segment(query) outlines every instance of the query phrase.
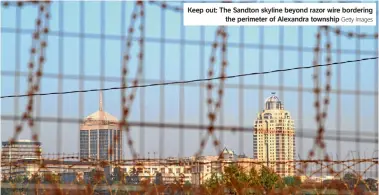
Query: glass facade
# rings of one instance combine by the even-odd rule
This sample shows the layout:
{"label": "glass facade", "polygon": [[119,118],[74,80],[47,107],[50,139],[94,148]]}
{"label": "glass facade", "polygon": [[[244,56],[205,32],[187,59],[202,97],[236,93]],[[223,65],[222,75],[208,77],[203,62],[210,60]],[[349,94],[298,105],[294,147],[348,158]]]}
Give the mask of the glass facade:
{"label": "glass facade", "polygon": [[[110,140],[109,147],[112,148],[112,152],[113,154],[115,150],[114,149],[113,143],[114,143],[113,131],[111,129],[109,132]],[[110,161],[111,161],[115,160],[114,155],[111,155],[110,157]]]}
{"label": "glass facade", "polygon": [[113,132],[113,136],[112,137],[113,141],[112,146],[114,159],[112,160],[117,160],[118,158],[117,159],[117,154],[118,150],[117,152],[117,146],[116,148],[117,144],[117,140],[115,138],[116,134],[117,136],[116,130],[110,130]]}
{"label": "glass facade", "polygon": [[98,130],[90,130],[90,158],[98,159],[97,155],[98,151],[97,153],[98,145]]}
{"label": "glass facade", "polygon": [[122,137],[121,135],[121,131],[116,131],[118,136],[118,141],[119,139],[117,147],[117,159],[121,159],[122,154],[121,156],[122,149],[121,151],[122,140],[121,137]]}
{"label": "glass facade", "polygon": [[[121,159],[122,155],[122,150],[121,145],[122,141],[121,136],[121,131],[117,130],[109,129],[98,129],[94,130],[80,130],[80,158],[90,158],[94,159],[107,160],[111,161]],[[115,141],[114,135],[118,135],[118,141]],[[112,148],[112,154],[110,154],[109,149]]]}
{"label": "glass facade", "polygon": [[89,138],[88,131],[80,131],[80,158],[88,158],[89,154],[89,143],[88,145]]}
{"label": "glass facade", "polygon": [[109,131],[105,129],[101,129],[100,131],[99,129],[99,158],[102,160],[108,160],[109,139],[108,135],[109,133]]}
{"label": "glass facade", "polygon": [[[118,129],[118,119],[107,112],[103,111],[103,106],[102,93],[100,93],[99,102],[99,110],[87,116],[83,122],[80,126],[80,157],[83,158],[98,160],[108,160],[112,161],[121,159],[122,153],[122,146],[121,137],[121,133]],[[118,135],[119,139],[115,141],[114,135]]]}

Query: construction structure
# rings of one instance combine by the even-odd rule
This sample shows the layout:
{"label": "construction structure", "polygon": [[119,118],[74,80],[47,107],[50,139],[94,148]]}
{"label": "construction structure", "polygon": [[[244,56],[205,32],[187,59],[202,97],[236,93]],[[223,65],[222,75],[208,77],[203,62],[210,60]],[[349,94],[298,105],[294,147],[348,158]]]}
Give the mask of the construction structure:
{"label": "construction structure", "polygon": [[260,161],[264,161],[266,165],[282,176],[293,176],[295,172],[294,164],[290,162],[295,159],[295,136],[294,123],[289,112],[285,110],[283,104],[277,96],[273,92],[272,95],[265,100],[265,107],[263,111],[259,113],[254,125],[253,142],[253,154],[256,159]]}
{"label": "construction structure", "polygon": [[99,103],[99,110],[86,117],[84,121],[80,126],[80,159],[116,161],[122,159],[122,139],[121,132],[119,127],[117,118],[108,113],[103,110],[103,101],[102,92],[100,92]]}

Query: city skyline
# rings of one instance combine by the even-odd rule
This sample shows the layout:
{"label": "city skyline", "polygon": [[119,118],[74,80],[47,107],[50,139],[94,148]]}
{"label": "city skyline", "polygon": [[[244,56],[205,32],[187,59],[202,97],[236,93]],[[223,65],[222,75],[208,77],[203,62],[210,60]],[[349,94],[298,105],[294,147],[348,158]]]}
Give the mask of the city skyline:
{"label": "city skyline", "polygon": [[[93,112],[84,118],[83,123],[80,124],[80,128],[78,130],[78,137],[82,136],[80,133],[82,128],[86,129],[91,128],[90,126],[86,127],[86,123],[94,121],[94,122],[98,122],[97,118],[101,120],[109,121],[116,124],[120,120],[113,116],[104,109],[104,100],[103,93],[101,90],[98,97],[98,110],[95,112]],[[265,110],[267,110],[267,101],[273,98],[280,102],[281,106],[282,104],[280,100],[276,95],[276,92],[270,92],[271,95],[266,97],[264,104],[266,108],[262,112],[258,112],[258,116],[265,113]],[[236,155],[245,155],[251,158],[256,159],[260,158],[255,157],[254,152],[254,148],[252,153],[236,153]],[[147,152],[144,154],[137,153],[138,157],[147,158],[146,154],[150,154],[154,152]],[[131,155],[127,156],[125,155],[125,151],[122,151],[123,156],[121,157],[124,159],[131,159],[132,157]],[[71,153],[76,154],[81,158],[87,158],[80,156],[80,148],[76,151]],[[124,150],[129,150],[127,144],[123,140],[123,146]],[[207,153],[202,156],[213,155],[219,155],[215,152],[211,153]],[[176,157],[180,157],[174,155],[172,156],[166,156],[162,158]],[[252,130],[259,130],[253,124]],[[251,140],[254,140],[254,133],[251,133]],[[254,120],[254,124],[257,124],[258,118]],[[295,154],[293,159],[297,159],[298,156]],[[118,125],[111,126],[118,129]],[[95,124],[95,127],[91,127],[97,129],[98,125]],[[159,153],[155,152],[154,156],[155,155],[159,156]],[[296,132],[296,127],[293,127],[295,134]],[[181,156],[184,157],[189,157],[194,155]],[[44,152],[42,154],[44,155],[49,154]],[[56,155],[57,157],[58,153],[51,153]],[[223,148],[227,147],[225,143]],[[232,148],[234,152],[236,148]],[[259,159],[261,160],[265,161],[265,159]],[[6,139],[2,141],[7,141]],[[252,146],[255,143],[253,142]],[[23,139],[19,139],[20,141]],[[43,141],[40,142],[43,143]],[[103,113],[105,114],[100,114]],[[105,118],[101,119],[100,118]],[[292,120],[295,121],[297,120]]]}

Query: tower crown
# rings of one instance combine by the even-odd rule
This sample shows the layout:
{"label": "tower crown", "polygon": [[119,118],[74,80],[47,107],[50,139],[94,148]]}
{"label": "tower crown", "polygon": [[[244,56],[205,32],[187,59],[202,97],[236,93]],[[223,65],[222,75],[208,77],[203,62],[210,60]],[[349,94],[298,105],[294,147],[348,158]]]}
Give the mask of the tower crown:
{"label": "tower crown", "polygon": [[115,124],[118,122],[118,119],[114,116],[104,111],[103,106],[103,95],[101,91],[100,90],[99,97],[99,110],[91,114],[84,119],[84,123],[90,123],[92,124],[97,123],[101,124],[106,123],[106,124],[110,123]]}
{"label": "tower crown", "polygon": [[266,98],[265,103],[265,108],[266,110],[283,109],[283,105],[281,101],[275,94],[275,92],[272,92],[270,97]]}

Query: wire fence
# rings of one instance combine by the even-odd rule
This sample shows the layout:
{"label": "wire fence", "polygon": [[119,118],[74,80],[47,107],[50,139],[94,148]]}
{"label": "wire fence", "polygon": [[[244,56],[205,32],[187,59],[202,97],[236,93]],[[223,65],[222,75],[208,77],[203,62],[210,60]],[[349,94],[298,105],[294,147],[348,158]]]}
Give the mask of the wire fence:
{"label": "wire fence", "polygon": [[[377,150],[378,146],[378,27],[330,27],[183,27],[182,22],[182,2],[135,1],[127,2],[69,2],[30,1],[6,2],[2,4],[2,96],[2,191],[12,193],[69,193],[110,194],[142,192],[156,194],[262,194],[274,193],[327,194],[348,193],[361,194],[365,191],[377,192],[378,164]],[[258,122],[262,112],[273,97],[279,98],[294,120],[294,131],[278,133],[279,126],[270,134],[283,136],[294,155],[275,150],[277,158],[271,159],[269,150],[260,157],[255,154],[259,149],[259,131],[264,130],[269,137],[269,128],[260,128]],[[21,139],[28,136],[34,145],[31,150]],[[273,90],[278,94],[265,100]]]}

